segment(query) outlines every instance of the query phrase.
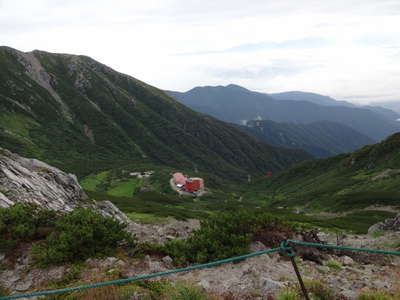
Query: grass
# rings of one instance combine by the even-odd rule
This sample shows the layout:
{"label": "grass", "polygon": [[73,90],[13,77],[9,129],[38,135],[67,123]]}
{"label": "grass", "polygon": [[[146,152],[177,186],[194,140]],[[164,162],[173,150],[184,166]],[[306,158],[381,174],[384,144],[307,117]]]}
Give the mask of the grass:
{"label": "grass", "polygon": [[0,286],[0,297],[3,296],[8,296],[9,294],[8,290]]}
{"label": "grass", "polygon": [[[318,300],[329,300],[342,299],[337,297],[332,289],[320,281],[312,280],[314,281],[306,280],[304,283],[311,299]],[[277,298],[279,300],[298,300],[305,299],[298,285],[295,286],[287,287],[283,289],[278,293]]]}
{"label": "grass", "polygon": [[105,171],[94,175],[92,175],[84,178],[80,183],[82,187],[86,190],[91,191],[96,191],[98,186],[104,182],[104,181],[107,177],[109,173],[109,171]]}
{"label": "grass", "polygon": [[385,292],[381,291],[364,291],[359,295],[358,300],[393,300],[400,299]]}
{"label": "grass", "polygon": [[109,189],[107,193],[110,195],[118,197],[129,197],[131,196],[140,188],[141,184],[141,180],[135,178],[131,178],[124,181],[118,182],[120,183],[113,184],[113,187]]}
{"label": "grass", "polygon": [[5,128],[13,133],[22,137],[29,138],[30,136],[30,129],[36,127],[40,126],[39,124],[32,119],[28,117],[22,115],[16,114],[2,114],[0,117],[0,127]]}
{"label": "grass", "polygon": [[385,235],[385,232],[373,232],[372,235],[372,237],[377,238],[381,237]]}
{"label": "grass", "polygon": [[326,266],[333,270],[342,270],[342,266],[337,262],[333,261],[329,261],[331,262],[326,263]]}
{"label": "grass", "polygon": [[131,220],[138,223],[147,224],[164,224],[168,223],[171,219],[172,218],[166,217],[160,217],[153,214],[145,213],[139,213],[131,212],[126,214]]}

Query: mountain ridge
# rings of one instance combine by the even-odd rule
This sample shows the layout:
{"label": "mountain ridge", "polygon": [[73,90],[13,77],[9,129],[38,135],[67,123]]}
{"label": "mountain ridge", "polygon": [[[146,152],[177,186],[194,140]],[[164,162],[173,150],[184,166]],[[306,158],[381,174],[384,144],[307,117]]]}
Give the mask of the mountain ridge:
{"label": "mountain ridge", "polygon": [[261,140],[273,145],[290,148],[298,148],[303,149],[318,158],[323,158],[336,155],[342,153],[351,152],[360,148],[365,145],[376,143],[366,136],[361,134],[349,127],[335,122],[325,121],[316,121],[309,124],[291,123],[280,123],[272,121],[261,120],[247,121],[247,126],[237,125],[241,130],[260,139]]}
{"label": "mountain ridge", "polygon": [[374,140],[381,140],[394,133],[400,130],[400,123],[388,118],[385,114],[380,114],[367,108],[318,105],[309,101],[299,100],[294,101],[290,100],[283,101],[274,99],[271,95],[252,91],[245,89],[232,88],[232,86],[219,86],[215,87],[200,87],[189,91],[185,93],[169,91],[166,91],[179,101],[197,111],[209,114],[224,121],[243,125],[244,121],[257,119],[270,120],[277,122],[289,122],[308,123],[321,120],[337,122],[346,125],[363,134],[368,136]]}
{"label": "mountain ridge", "polygon": [[0,145],[25,156],[36,157],[80,176],[134,162],[163,164],[183,168],[195,168],[225,176],[240,177],[250,173],[262,172],[265,168],[278,170],[288,165],[312,157],[304,152],[271,147],[240,132],[233,127],[211,117],[195,112],[176,101],[160,90],[130,76],[118,72],[88,57],[66,54],[55,54],[37,50],[26,53],[10,48],[0,47]]}

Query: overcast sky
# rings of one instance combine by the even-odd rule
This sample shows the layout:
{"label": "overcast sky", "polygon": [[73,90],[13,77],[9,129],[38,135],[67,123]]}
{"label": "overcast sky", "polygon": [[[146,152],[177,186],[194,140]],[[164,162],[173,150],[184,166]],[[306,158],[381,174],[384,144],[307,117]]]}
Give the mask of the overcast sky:
{"label": "overcast sky", "polygon": [[315,92],[331,96],[338,99],[361,103],[384,100],[400,100],[400,0],[137,0],[122,1],[80,0],[0,0],[0,44],[26,51],[38,49],[47,51],[87,55],[119,71],[130,75],[160,88],[181,91],[185,91],[195,86],[237,84],[261,92],[277,92],[295,90]]}

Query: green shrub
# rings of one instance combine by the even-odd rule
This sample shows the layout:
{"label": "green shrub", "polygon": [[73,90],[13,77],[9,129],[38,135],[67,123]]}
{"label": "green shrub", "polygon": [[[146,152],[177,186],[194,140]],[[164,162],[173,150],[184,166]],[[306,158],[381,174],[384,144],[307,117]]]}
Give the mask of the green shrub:
{"label": "green shrub", "polygon": [[176,294],[171,296],[170,299],[173,300],[207,300],[208,297],[205,294],[202,288],[197,286],[191,285],[178,285],[176,289]]}
{"label": "green shrub", "polygon": [[329,261],[331,262],[326,263],[326,266],[330,268],[331,269],[338,270],[342,270],[342,266],[338,263],[334,261]]}
{"label": "green shrub", "polygon": [[387,294],[383,292],[377,291],[364,291],[359,295],[358,300],[388,300],[397,299],[393,297],[392,297]]}
{"label": "green shrub", "polygon": [[306,281],[305,284],[306,288],[312,299],[319,300],[333,300],[337,298],[335,295],[334,291],[329,287],[319,281]]}
{"label": "green shrub", "polygon": [[286,288],[279,292],[278,296],[277,294],[277,299],[280,300],[300,300],[301,298],[299,295],[297,290],[293,288]]}
{"label": "green shrub", "polygon": [[277,246],[281,240],[290,237],[292,229],[290,225],[285,223],[281,220],[265,213],[259,213],[243,211],[236,212],[220,213],[204,220],[201,224],[201,228],[193,232],[192,236],[185,240],[173,240],[165,243],[160,250],[174,258],[175,263],[179,264],[184,263],[202,263],[210,261],[217,260],[248,253],[251,241],[255,239],[260,240],[268,246]]}
{"label": "green shrub", "polygon": [[[304,283],[306,287],[310,299],[319,300],[331,300],[340,299],[335,294],[331,288],[319,281],[305,281]],[[300,300],[304,298],[303,294],[298,284],[295,286],[289,287],[281,290],[277,297],[278,300]]]}
{"label": "green shrub", "polygon": [[26,203],[19,203],[7,208],[0,208],[0,251],[4,252],[8,252],[15,248],[20,241],[31,241],[43,237],[46,231],[45,228],[53,226],[56,219],[56,213],[52,211],[42,209],[37,205]]}
{"label": "green shrub", "polygon": [[4,296],[8,296],[9,294],[9,293],[6,289],[1,286],[0,287],[0,297]]}
{"label": "green shrub", "polygon": [[43,265],[56,264],[79,261],[90,257],[111,255],[118,244],[124,241],[133,244],[133,238],[125,230],[126,225],[122,224],[110,217],[106,217],[91,210],[87,209],[77,209],[70,213],[60,217],[55,224],[55,231],[48,236],[45,242],[41,242],[34,245],[33,250],[33,256],[36,261]]}
{"label": "green shrub", "polygon": [[381,237],[385,235],[385,232],[373,232],[372,235],[374,238],[377,238]]}

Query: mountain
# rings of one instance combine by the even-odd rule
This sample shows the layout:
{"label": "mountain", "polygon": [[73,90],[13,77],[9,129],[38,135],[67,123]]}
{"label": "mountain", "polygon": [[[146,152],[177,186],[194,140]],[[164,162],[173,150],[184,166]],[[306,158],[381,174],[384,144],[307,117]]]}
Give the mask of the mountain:
{"label": "mountain", "polygon": [[261,140],[273,145],[289,148],[295,148],[302,149],[320,158],[327,157],[356,150],[367,144],[374,144],[373,140],[366,136],[361,134],[349,127],[338,123],[326,121],[317,121],[309,124],[291,123],[281,123],[265,120],[247,121],[247,126],[238,125],[238,128],[251,135],[256,137]]}
{"label": "mountain", "polygon": [[352,153],[340,155],[330,158],[301,163],[284,171],[268,182],[264,181],[260,184],[266,189],[265,193],[273,195],[271,199],[274,206],[302,206],[310,209],[323,210],[345,211],[350,209],[363,208],[374,205],[395,206],[400,207],[400,193],[399,189],[400,181],[400,132],[377,144],[366,146]]}
{"label": "mountain", "polygon": [[129,163],[144,163],[173,166],[177,168],[187,168],[210,172],[224,177],[239,178],[250,173],[258,173],[268,169],[278,170],[311,157],[303,151],[277,148],[258,141],[233,127],[213,118],[190,110],[167,95],[162,91],[129,76],[120,73],[88,57],[65,54],[55,54],[36,50],[32,52],[24,53],[8,47],[0,47],[0,145],[21,155],[38,158],[67,171],[82,176],[99,171],[123,166]]}
{"label": "mountain", "polygon": [[327,121],[336,122],[350,127],[376,141],[381,140],[394,133],[400,130],[400,123],[384,115],[365,108],[353,107],[317,105],[308,101],[278,100],[274,98],[270,95],[251,91],[236,85],[227,85],[229,86],[203,87],[196,87],[185,93],[168,91],[168,93],[184,104],[197,111],[209,114],[221,120],[239,124],[244,124],[246,120],[255,120],[260,119],[281,122],[311,123],[317,121]]}
{"label": "mountain", "polygon": [[320,105],[333,106],[339,106],[356,107],[355,105],[349,102],[343,101],[339,101],[333,98],[314,93],[297,91],[289,91],[291,92],[273,93],[268,94],[273,98],[279,100],[301,101],[305,101]]}
{"label": "mountain", "polygon": [[400,101],[385,101],[381,102],[373,102],[372,105],[378,105],[385,108],[395,111],[400,114]]}
{"label": "mountain", "polygon": [[328,96],[324,96],[319,94],[306,92],[296,91],[286,92],[281,93],[269,94],[272,98],[279,100],[304,101],[311,102],[319,105],[332,106],[337,106],[356,107],[370,110],[375,112],[381,115],[385,118],[392,121],[400,118],[400,114],[395,111],[385,107],[379,106],[379,102],[375,105],[358,106],[346,101],[340,101],[335,99]]}

